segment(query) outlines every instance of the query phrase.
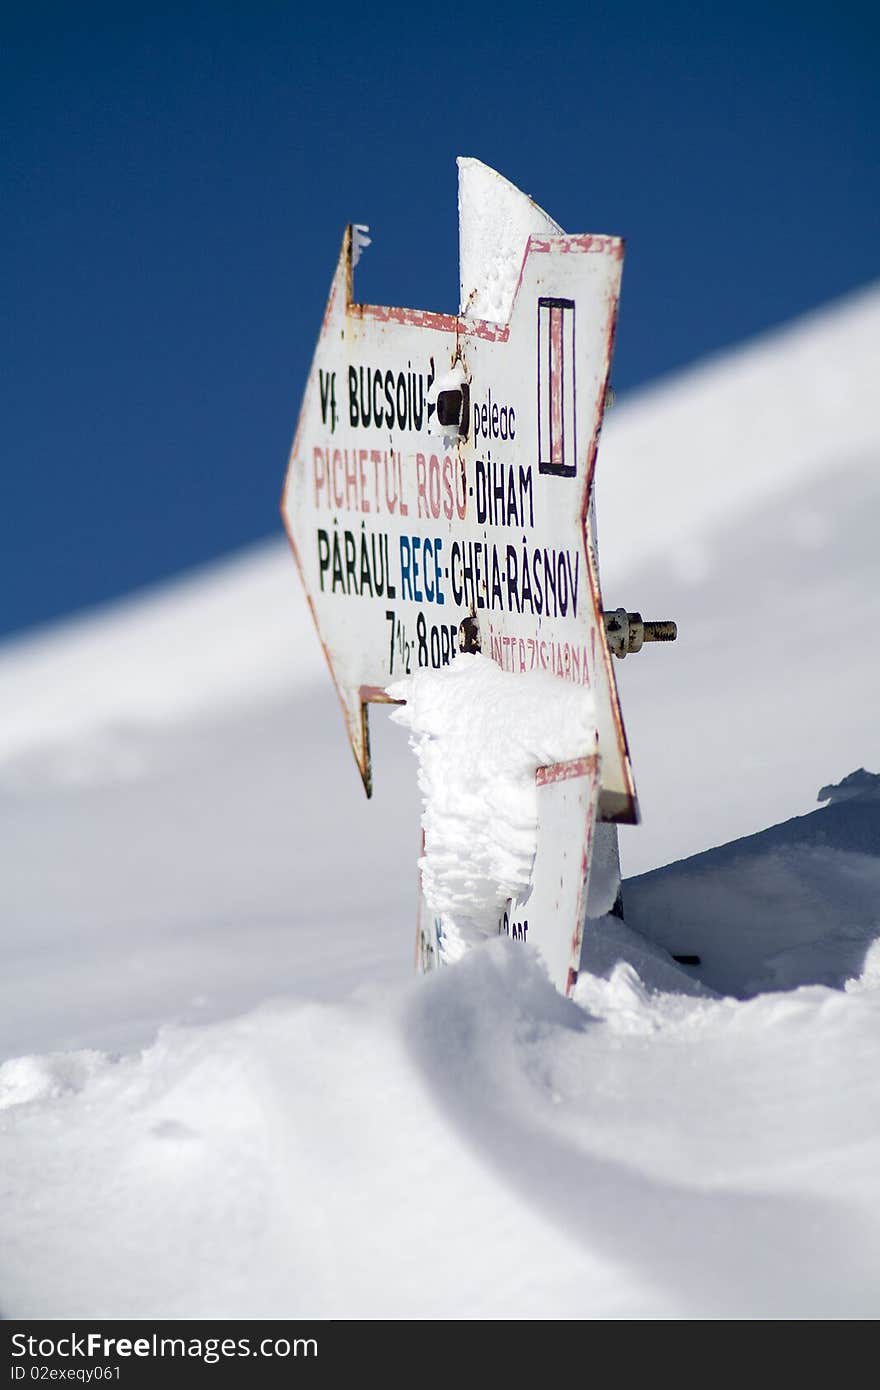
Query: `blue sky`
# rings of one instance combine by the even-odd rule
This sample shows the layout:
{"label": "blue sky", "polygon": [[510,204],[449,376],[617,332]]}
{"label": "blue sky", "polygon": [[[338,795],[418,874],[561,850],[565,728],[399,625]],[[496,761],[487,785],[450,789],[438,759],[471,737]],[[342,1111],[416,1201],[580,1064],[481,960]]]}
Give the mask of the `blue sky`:
{"label": "blue sky", "polygon": [[0,513],[0,635],[60,616],[203,562],[280,529],[278,505],[286,458],[342,230],[349,219],[370,223],[374,240],[358,270],[357,298],[454,311],[457,297],[456,153],[476,155],[528,190],[567,230],[621,233],[628,243],[614,379],[620,394],[876,278],[880,270],[877,159],[880,100],[878,7],[853,4],[678,5],[444,6],[243,4],[171,5],[7,6],[0,70],[0,117],[4,133],[2,246],[4,271],[3,504]]}

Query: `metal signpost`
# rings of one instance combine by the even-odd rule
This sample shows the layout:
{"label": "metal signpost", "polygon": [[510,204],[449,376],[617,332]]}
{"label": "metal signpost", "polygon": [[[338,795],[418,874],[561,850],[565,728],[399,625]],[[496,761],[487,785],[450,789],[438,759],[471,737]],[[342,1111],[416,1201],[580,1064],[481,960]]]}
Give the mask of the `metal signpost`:
{"label": "metal signpost", "polygon": [[[536,945],[556,986],[568,993],[577,975],[596,822],[636,822],[637,801],[611,660],[652,637],[674,637],[674,626],[643,624],[636,614],[604,614],[599,586],[592,485],[617,313],[624,245],[616,236],[565,235],[531,200],[477,161],[460,161],[462,311],[457,315],[357,304],[351,292],[355,228],[345,232],[293,444],[282,503],[285,524],[339,697],[353,751],[368,795],[372,790],[367,705],[389,700],[385,687],[408,673],[449,664],[461,650],[480,651],[510,672],[542,670],[591,690],[597,717],[597,746],[578,761],[538,770],[539,843],[528,902],[510,904],[498,928]],[[442,926],[421,905],[418,956],[425,970],[442,958]]]}

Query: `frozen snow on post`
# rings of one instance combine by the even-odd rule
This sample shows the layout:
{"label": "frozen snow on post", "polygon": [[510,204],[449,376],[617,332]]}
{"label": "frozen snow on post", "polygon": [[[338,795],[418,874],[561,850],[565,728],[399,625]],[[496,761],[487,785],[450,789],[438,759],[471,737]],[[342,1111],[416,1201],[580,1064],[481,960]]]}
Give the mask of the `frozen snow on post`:
{"label": "frozen snow on post", "polygon": [[[501,915],[501,928],[537,946],[558,988],[569,991],[576,978],[595,819],[633,823],[639,816],[600,596],[592,505],[593,473],[608,381],[621,275],[623,243],[611,235],[566,235],[532,200],[477,160],[460,160],[461,313],[448,315],[354,303],[352,288],[354,229],[346,231],[295,435],[283,499],[285,523],[341,702],[350,741],[368,794],[372,790],[367,705],[393,699],[387,689],[403,678],[448,667],[462,651],[479,652],[516,677],[541,671],[579,689],[596,725],[590,745],[563,764],[554,759],[539,772],[539,840],[532,883]],[[423,968],[443,958],[441,921],[425,912],[418,942]]]}
{"label": "frozen snow on post", "polygon": [[474,158],[459,158],[459,188],[460,314],[505,325],[510,318],[526,245],[531,236],[564,236],[559,225],[532,201],[494,170]]}
{"label": "frozen snow on post", "polygon": [[[464,654],[442,672],[423,671],[392,686],[389,693],[407,703],[392,716],[411,730],[411,741],[419,759],[419,782],[423,797],[425,853],[421,862],[422,889],[427,910],[442,921],[442,960],[457,959],[472,941],[498,934],[499,921],[510,920],[509,902],[529,898],[537,846],[538,816],[536,774],[547,766],[576,763],[595,754],[595,728],[591,698],[581,688],[540,671],[514,676],[482,656]],[[550,947],[545,933],[545,958]],[[575,887],[580,879],[575,865]]]}

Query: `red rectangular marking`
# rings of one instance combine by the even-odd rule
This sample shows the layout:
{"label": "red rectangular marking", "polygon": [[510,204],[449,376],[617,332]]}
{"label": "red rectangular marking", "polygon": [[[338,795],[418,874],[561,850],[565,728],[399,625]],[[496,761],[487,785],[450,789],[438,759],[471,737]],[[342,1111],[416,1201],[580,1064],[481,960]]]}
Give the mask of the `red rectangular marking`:
{"label": "red rectangular marking", "polygon": [[564,462],[563,408],[564,390],[563,321],[563,310],[559,305],[550,308],[550,332],[549,337],[550,361],[550,461],[557,466]]}

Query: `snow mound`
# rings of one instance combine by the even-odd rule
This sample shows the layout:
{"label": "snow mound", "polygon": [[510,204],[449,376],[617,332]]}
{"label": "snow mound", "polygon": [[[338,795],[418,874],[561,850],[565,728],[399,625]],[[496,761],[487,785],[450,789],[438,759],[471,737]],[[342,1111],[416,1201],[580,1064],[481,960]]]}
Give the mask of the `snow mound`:
{"label": "snow mound", "polygon": [[54,1100],[66,1093],[80,1091],[92,1075],[105,1065],[105,1058],[95,1050],[84,1050],[79,1052],[56,1054],[43,1057],[29,1056],[14,1058],[0,1064],[0,1111],[36,1101]]}
{"label": "snow mound", "polygon": [[880,1242],[877,1191],[880,1151],[875,1102],[880,993],[873,984],[845,994],[816,987],[741,1003],[660,993],[625,965],[605,980],[581,978],[575,1003],[556,994],[530,950],[501,939],[403,990],[367,992],[334,1007],[286,1000],[212,1027],[167,1028],[146,1052],[117,1062],[89,1063],[72,1088],[45,1088],[2,1115],[0,1145],[5,1200],[0,1208],[0,1305],[7,1317],[424,1317],[488,1317],[822,1317],[874,1315]]}
{"label": "snow mound", "polygon": [[734,842],[626,881],[622,892],[628,924],[673,954],[693,954],[701,959],[692,973],[712,989],[742,997],[815,983],[840,988],[851,978],[860,976],[880,928],[880,777],[860,769],[834,787],[823,787],[819,799],[830,799],[828,806]]}

